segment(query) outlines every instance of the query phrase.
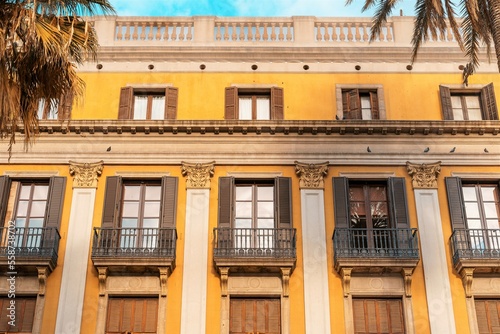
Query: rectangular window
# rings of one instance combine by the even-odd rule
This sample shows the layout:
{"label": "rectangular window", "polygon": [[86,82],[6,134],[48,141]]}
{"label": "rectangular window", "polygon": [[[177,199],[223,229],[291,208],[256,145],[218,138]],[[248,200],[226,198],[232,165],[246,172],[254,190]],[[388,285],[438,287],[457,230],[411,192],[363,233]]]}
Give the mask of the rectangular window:
{"label": "rectangular window", "polygon": [[[0,333],[31,333],[32,331],[36,302],[36,297],[31,297],[17,296],[13,299],[5,297],[0,297]],[[15,309],[16,307],[15,316],[15,326],[11,326],[9,323],[10,319],[8,316],[10,314],[8,308],[10,305],[11,301],[15,301]]]}
{"label": "rectangular window", "polygon": [[354,333],[359,334],[401,334],[405,333],[402,299],[368,298],[353,298],[352,300],[353,306],[354,328]]}
{"label": "rectangular window", "polygon": [[439,87],[442,108],[445,120],[498,120],[498,115],[493,85],[492,83],[481,88],[458,88],[456,89],[441,85]]}
{"label": "rectangular window", "polygon": [[360,89],[342,89],[342,119],[372,120],[380,118],[379,111],[379,103],[376,89],[370,89],[366,90]]}
{"label": "rectangular window", "polygon": [[475,305],[477,320],[478,325],[480,334],[489,334],[500,333],[500,299],[481,299],[475,298]]}
{"label": "rectangular window", "polygon": [[37,107],[37,116],[39,120],[58,120],[69,119],[71,114],[73,99],[72,95],[69,94],[60,98],[45,98],[39,99]]}
{"label": "rectangular window", "polygon": [[109,297],[108,304],[105,334],[138,333],[157,333],[158,309],[158,297]]}
{"label": "rectangular window", "polygon": [[274,334],[281,334],[281,304],[279,298],[230,298],[230,313],[229,334],[236,334],[259,333]]}
{"label": "rectangular window", "polygon": [[158,88],[146,88],[122,87],[120,95],[119,114],[118,119],[151,120],[176,119],[177,113],[178,89],[174,87]]}
{"label": "rectangular window", "polygon": [[225,119],[254,120],[278,120],[283,119],[283,89],[278,87],[264,88],[249,88],[227,87],[225,93]]}

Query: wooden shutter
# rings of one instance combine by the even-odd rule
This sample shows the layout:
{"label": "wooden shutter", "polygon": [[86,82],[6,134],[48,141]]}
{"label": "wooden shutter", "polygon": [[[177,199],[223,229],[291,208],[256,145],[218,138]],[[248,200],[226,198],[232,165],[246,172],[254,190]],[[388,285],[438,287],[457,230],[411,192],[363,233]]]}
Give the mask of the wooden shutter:
{"label": "wooden shutter", "polygon": [[133,87],[122,87],[121,90],[120,95],[119,108],[118,119],[131,119],[132,117],[133,96]]}
{"label": "wooden shutter", "polygon": [[226,87],[225,90],[225,119],[228,120],[233,120],[238,118],[238,91],[237,87]]}
{"label": "wooden shutter", "polygon": [[125,333],[129,332],[134,333],[156,333],[158,317],[158,297],[144,297],[140,298],[136,297],[125,297],[121,298],[115,297],[110,297],[108,301],[108,306],[106,326],[106,333]]}
{"label": "wooden shutter", "polygon": [[481,99],[483,110],[484,119],[489,120],[498,120],[498,115],[495,96],[493,84],[492,82],[484,87],[481,91]]}
{"label": "wooden shutter", "polygon": [[346,105],[344,107],[344,115],[345,119],[362,119],[361,114],[361,108],[360,103],[359,90],[357,89],[353,89],[345,92],[346,96],[345,101],[346,101]]}
{"label": "wooden shutter", "polygon": [[178,88],[174,87],[167,87],[165,91],[165,119],[168,119],[172,120],[177,118],[178,95]]}
{"label": "wooden shutter", "polygon": [[50,178],[48,195],[47,208],[45,214],[45,227],[54,227],[59,229],[60,225],[62,210],[64,199],[65,192],[66,178],[64,177],[54,177],[56,176]]}
{"label": "wooden shutter", "polygon": [[122,178],[119,176],[112,176],[106,178],[106,187],[104,200],[103,215],[101,227],[106,228],[112,228],[118,226],[117,221],[120,211],[121,202],[122,184]]}
{"label": "wooden shutter", "polygon": [[170,227],[172,228],[176,226],[176,217],[177,199],[178,181],[178,177],[170,177],[166,176],[162,178],[162,195],[161,204],[162,202],[161,211],[161,215],[162,219],[160,227]]}
{"label": "wooden shutter", "polygon": [[403,311],[402,301],[398,299],[353,298],[352,305],[353,303],[354,331],[356,333],[405,333],[405,329]]}
{"label": "wooden shutter", "polygon": [[0,221],[3,227],[3,223],[5,220],[5,216],[7,209],[10,190],[11,182],[10,178],[7,176],[0,176]]}
{"label": "wooden shutter", "polygon": [[284,118],[284,99],[283,88],[279,87],[272,87],[271,90],[271,119],[276,120],[283,120]]}
{"label": "wooden shutter", "polygon": [[349,190],[348,179],[345,177],[332,177],[333,182],[334,198],[334,206],[335,228],[350,228],[350,221],[349,198]]}
{"label": "wooden shutter", "polygon": [[69,93],[68,94],[62,95],[60,99],[59,98],[58,115],[58,120],[65,120],[70,119],[72,109],[73,101],[73,94]]}
{"label": "wooden shutter", "polygon": [[392,177],[388,179],[388,183],[389,203],[391,209],[391,213],[392,227],[397,228],[408,228],[410,227],[408,215],[407,200],[405,178],[399,177]]}
{"label": "wooden shutter", "polygon": [[448,199],[448,204],[452,226],[453,229],[466,229],[466,216],[463,197],[462,190],[462,183],[460,178],[456,177],[445,177],[445,181]]}
{"label": "wooden shutter", "polygon": [[285,177],[277,177],[275,180],[275,202],[277,222],[277,228],[292,228],[292,207],[291,184],[291,178]]}
{"label": "wooden shutter", "polygon": [[443,114],[444,120],[453,120],[453,112],[451,100],[451,93],[449,87],[444,86],[440,84],[439,89],[440,97]]}
{"label": "wooden shutter", "polygon": [[229,333],[241,334],[252,333],[256,333],[281,334],[281,303],[279,298],[231,298],[230,303]]}
{"label": "wooden shutter", "polygon": [[219,177],[219,192],[218,223],[218,227],[225,228],[231,228],[234,217],[233,215],[234,199],[234,177]]}
{"label": "wooden shutter", "polygon": [[378,95],[376,91],[370,91],[369,93],[370,99],[371,113],[372,119],[380,119]]}
{"label": "wooden shutter", "polygon": [[500,299],[475,299],[475,305],[477,321],[479,333],[500,333]]}
{"label": "wooden shutter", "polygon": [[15,322],[16,326],[14,328],[7,323],[11,320],[7,316],[9,315],[9,311],[7,309],[10,305],[10,299],[5,297],[0,298],[0,332],[2,333],[6,332],[11,333],[15,333],[19,332],[26,333],[31,333],[32,331],[34,317],[36,304],[36,297],[21,297],[16,295],[15,302],[15,306],[16,308],[15,313],[16,317]]}

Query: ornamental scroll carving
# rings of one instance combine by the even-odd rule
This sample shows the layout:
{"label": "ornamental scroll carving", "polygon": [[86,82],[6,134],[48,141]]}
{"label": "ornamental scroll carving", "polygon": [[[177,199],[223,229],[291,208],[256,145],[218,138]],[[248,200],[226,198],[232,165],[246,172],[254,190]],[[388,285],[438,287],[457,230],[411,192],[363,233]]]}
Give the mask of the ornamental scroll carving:
{"label": "ornamental scroll carving", "polygon": [[70,164],[69,169],[70,175],[73,176],[73,188],[97,188],[97,184],[98,178],[102,173],[103,167],[103,160],[93,163],[78,163],[73,161],[69,161]]}
{"label": "ornamental scroll carving", "polygon": [[440,161],[433,164],[413,164],[407,161],[407,170],[408,174],[412,177],[412,182],[413,188],[437,188],[437,178],[441,170],[441,163]]}
{"label": "ornamental scroll carving", "polygon": [[182,162],[181,172],[183,176],[187,177],[186,184],[186,188],[210,188],[210,179],[214,174],[214,167],[215,161],[208,163],[192,163]]}
{"label": "ornamental scroll carving", "polygon": [[295,161],[296,166],[295,171],[299,179],[299,185],[301,189],[324,189],[324,178],[328,172],[328,161],[323,163],[313,164],[302,163]]}

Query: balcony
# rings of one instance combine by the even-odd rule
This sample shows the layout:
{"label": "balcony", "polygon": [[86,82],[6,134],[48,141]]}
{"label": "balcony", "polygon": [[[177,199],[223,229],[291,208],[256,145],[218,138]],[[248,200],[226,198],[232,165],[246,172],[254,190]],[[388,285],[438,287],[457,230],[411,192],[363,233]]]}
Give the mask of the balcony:
{"label": "balcony", "polygon": [[454,266],[459,274],[463,268],[474,268],[474,273],[485,273],[500,272],[500,229],[455,229],[452,234],[451,239],[451,246]]}
{"label": "balcony", "polygon": [[92,260],[95,267],[107,267],[110,272],[135,272],[139,273],[150,272],[157,272],[159,267],[169,267],[171,272],[175,267],[176,247],[177,234],[176,229],[170,228],[94,228],[92,252]]}
{"label": "balcony", "polygon": [[11,272],[31,274],[36,274],[39,267],[45,267],[49,269],[49,272],[53,271],[57,264],[59,242],[61,238],[57,228],[37,227],[26,228],[18,227],[5,227],[1,229],[0,256],[1,260],[0,271],[5,272]]}
{"label": "balcony", "polygon": [[216,268],[227,267],[234,272],[278,272],[283,268],[288,268],[292,270],[295,266],[296,258],[296,230],[292,228],[214,228],[214,234],[215,238],[214,243],[214,260]]}
{"label": "balcony", "polygon": [[419,260],[419,254],[417,233],[417,229],[383,228],[368,229],[352,228],[336,228],[333,235],[334,253],[334,265],[336,270],[340,272],[341,268],[351,268],[355,272],[365,272],[369,273],[388,272],[399,272],[404,268],[415,268]]}

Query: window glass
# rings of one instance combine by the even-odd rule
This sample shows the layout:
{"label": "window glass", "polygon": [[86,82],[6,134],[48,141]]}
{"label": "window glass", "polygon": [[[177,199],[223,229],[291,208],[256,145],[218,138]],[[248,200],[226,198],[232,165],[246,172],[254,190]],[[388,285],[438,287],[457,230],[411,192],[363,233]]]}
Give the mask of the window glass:
{"label": "window glass", "polygon": [[134,107],[134,118],[132,119],[139,120],[145,120],[147,115],[148,96],[135,96]]}
{"label": "window glass", "polygon": [[457,95],[451,95],[451,101],[453,113],[453,119],[456,120],[464,120],[464,118],[462,106],[462,101],[461,96]]}
{"label": "window glass", "polygon": [[240,97],[239,100],[239,119],[242,120],[252,120],[252,98],[250,97]]}
{"label": "window glass", "polygon": [[469,120],[482,120],[482,115],[480,106],[479,95],[466,95],[465,98],[464,96],[467,109]]}
{"label": "window glass", "polygon": [[151,120],[161,120],[165,118],[164,116],[165,112],[165,96],[153,96],[152,99]]}
{"label": "window glass", "polygon": [[362,119],[365,120],[371,120],[372,118],[372,109],[371,105],[370,96],[368,95],[361,95],[360,98],[361,107],[362,115]]}
{"label": "window glass", "polygon": [[257,120],[270,120],[270,101],[269,97],[257,97]]}

